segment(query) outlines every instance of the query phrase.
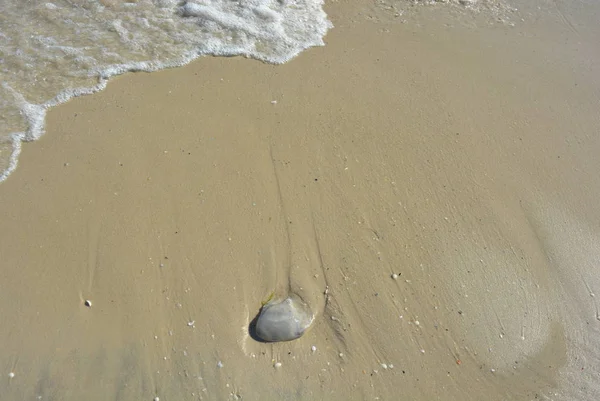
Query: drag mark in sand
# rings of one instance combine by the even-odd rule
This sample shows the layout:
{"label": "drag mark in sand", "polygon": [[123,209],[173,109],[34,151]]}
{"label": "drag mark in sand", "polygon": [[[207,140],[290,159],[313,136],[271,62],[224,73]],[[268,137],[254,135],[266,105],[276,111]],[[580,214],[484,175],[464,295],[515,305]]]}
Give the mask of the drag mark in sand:
{"label": "drag mark in sand", "polygon": [[287,256],[285,266],[276,269],[276,288],[267,301],[261,308],[257,317],[249,326],[249,330],[252,336],[259,341],[272,342],[290,341],[301,337],[310,327],[315,319],[315,315],[311,308],[297,292],[302,287],[293,282],[291,278],[292,259],[293,251],[292,243],[291,222],[286,211],[279,175],[275,163],[272,146],[269,151],[279,199],[280,209],[285,228],[287,247]]}
{"label": "drag mark in sand", "polygon": [[85,276],[87,276],[87,281],[85,290],[86,292],[85,297],[81,290],[79,294],[81,301],[86,307],[91,307],[92,303],[87,297],[92,293],[96,274],[98,269],[99,241],[99,236],[102,226],[102,217],[98,214],[92,214],[88,223],[88,257],[87,270]]}

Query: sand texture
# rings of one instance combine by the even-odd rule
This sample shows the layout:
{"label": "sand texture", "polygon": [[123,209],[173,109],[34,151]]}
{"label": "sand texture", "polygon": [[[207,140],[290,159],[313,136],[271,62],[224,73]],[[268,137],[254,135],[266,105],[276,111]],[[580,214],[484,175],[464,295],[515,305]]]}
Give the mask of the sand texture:
{"label": "sand texture", "polygon": [[[114,81],[101,93],[74,100],[49,112],[47,134],[39,141],[25,145],[17,171],[0,188],[0,399],[5,400],[271,400],[600,400],[600,303],[600,202],[600,57],[584,29],[560,19],[558,14],[512,27],[470,17],[457,22],[437,9],[424,9],[405,23],[380,7],[333,3],[327,10],[335,26],[326,39],[328,46],[309,50],[287,64],[275,66],[240,58],[203,58],[184,68],[148,74],[129,74]],[[284,297],[290,290],[303,299],[316,317],[310,330],[297,341],[273,344],[257,342],[247,329],[268,297]]]}

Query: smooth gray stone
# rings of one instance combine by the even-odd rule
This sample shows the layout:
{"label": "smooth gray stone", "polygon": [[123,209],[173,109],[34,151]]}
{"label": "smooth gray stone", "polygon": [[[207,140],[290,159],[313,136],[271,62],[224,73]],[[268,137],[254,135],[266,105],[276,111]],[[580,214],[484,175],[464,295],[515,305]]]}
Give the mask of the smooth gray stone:
{"label": "smooth gray stone", "polygon": [[256,323],[256,335],[264,341],[271,342],[289,341],[301,337],[313,322],[314,316],[306,304],[300,300],[297,296],[292,295],[282,300],[272,301],[266,304],[262,309]]}

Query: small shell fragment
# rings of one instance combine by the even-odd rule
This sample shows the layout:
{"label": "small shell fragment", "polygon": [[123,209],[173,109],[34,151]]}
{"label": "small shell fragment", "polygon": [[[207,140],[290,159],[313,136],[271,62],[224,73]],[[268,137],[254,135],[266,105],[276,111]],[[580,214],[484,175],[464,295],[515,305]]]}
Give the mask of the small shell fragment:
{"label": "small shell fragment", "polygon": [[85,306],[89,308],[93,307],[92,306],[92,301],[90,300],[85,300],[84,303]]}

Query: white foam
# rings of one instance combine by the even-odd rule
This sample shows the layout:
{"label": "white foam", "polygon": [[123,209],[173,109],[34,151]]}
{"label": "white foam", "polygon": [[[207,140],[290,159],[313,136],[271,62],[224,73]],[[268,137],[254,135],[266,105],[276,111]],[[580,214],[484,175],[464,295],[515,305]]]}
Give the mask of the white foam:
{"label": "white foam", "polygon": [[23,140],[23,133],[15,133],[10,137],[11,151],[8,160],[7,166],[0,174],[0,183],[7,179],[10,174],[16,169],[18,162],[18,158],[20,154]]}

